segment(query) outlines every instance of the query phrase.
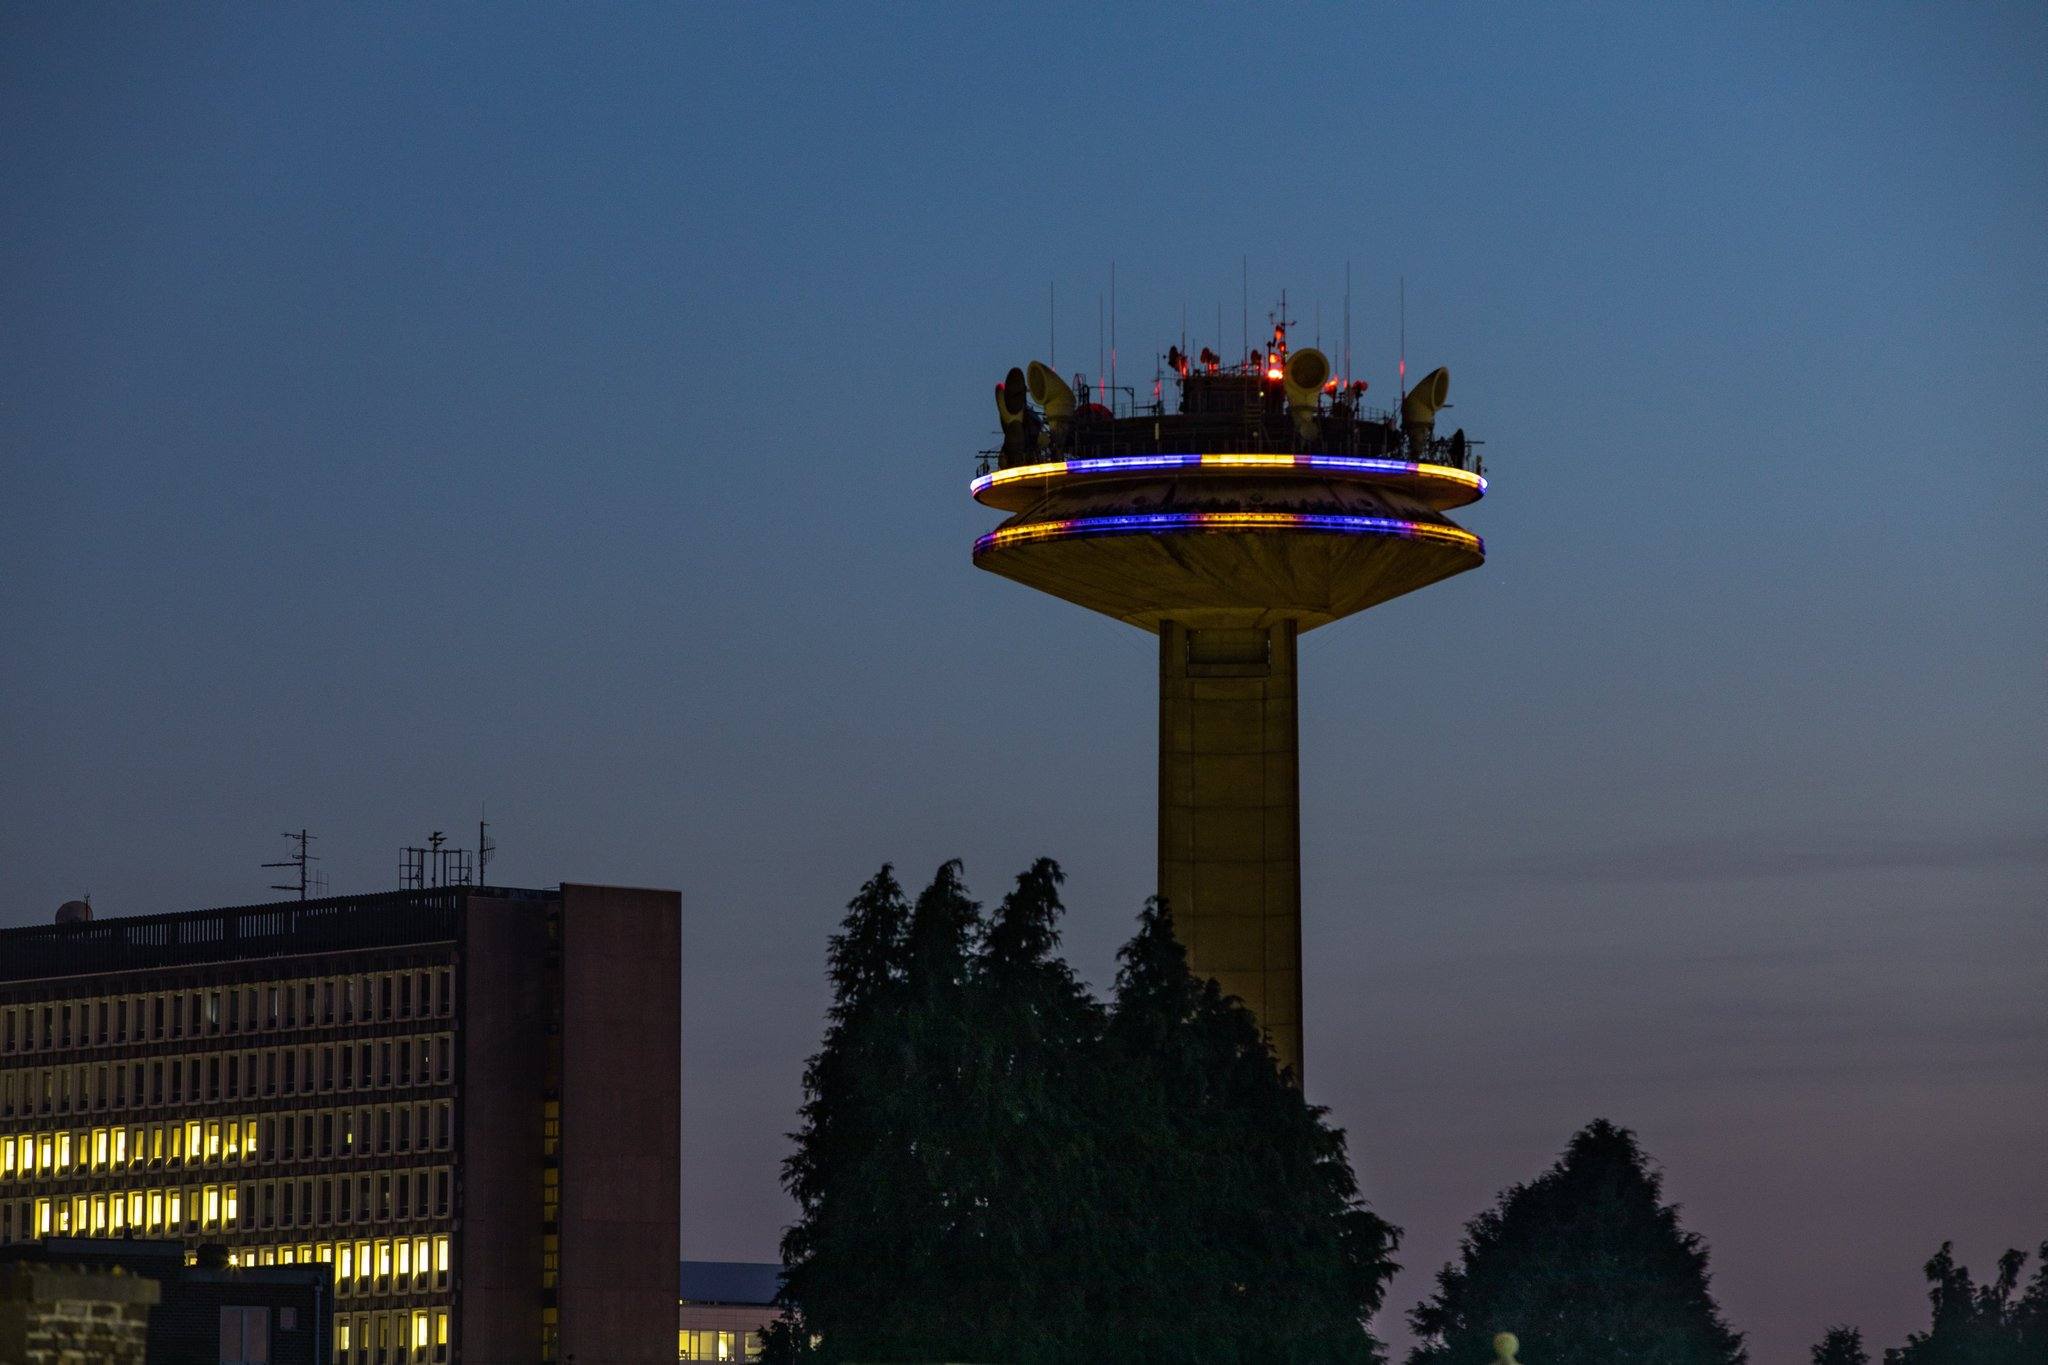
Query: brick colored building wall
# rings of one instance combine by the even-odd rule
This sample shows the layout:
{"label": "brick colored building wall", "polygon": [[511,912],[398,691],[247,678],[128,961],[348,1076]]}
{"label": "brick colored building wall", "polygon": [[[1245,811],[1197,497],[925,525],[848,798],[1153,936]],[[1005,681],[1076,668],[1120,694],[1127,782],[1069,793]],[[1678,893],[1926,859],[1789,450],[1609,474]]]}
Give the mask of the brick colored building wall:
{"label": "brick colored building wall", "polygon": [[679,1196],[680,902],[676,892],[568,885],[563,886],[561,1358],[582,1365],[638,1365],[674,1359]]}

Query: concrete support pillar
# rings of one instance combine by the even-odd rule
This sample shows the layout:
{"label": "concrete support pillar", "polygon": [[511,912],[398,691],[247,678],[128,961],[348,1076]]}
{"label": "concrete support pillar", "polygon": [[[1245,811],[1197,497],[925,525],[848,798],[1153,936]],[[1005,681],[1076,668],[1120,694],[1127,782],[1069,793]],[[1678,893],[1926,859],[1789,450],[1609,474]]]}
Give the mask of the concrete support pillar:
{"label": "concrete support pillar", "polygon": [[1296,626],[1291,621],[1264,628],[1192,628],[1168,620],[1161,625],[1159,884],[1196,975],[1215,978],[1226,993],[1239,996],[1264,1026],[1281,1063],[1302,1075]]}

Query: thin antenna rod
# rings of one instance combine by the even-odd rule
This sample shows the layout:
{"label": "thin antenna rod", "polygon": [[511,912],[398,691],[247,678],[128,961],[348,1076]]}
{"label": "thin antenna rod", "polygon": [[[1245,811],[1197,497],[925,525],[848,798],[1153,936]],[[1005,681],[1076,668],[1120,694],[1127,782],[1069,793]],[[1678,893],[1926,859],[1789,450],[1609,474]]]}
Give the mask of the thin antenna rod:
{"label": "thin antenna rod", "polygon": [[1345,270],[1344,313],[1343,352],[1343,373],[1347,386],[1351,381],[1352,375],[1351,336],[1351,262],[1347,260]]}
{"label": "thin antenna rod", "polygon": [[297,851],[292,857],[280,862],[264,863],[263,867],[276,869],[295,868],[298,875],[295,883],[273,884],[269,889],[284,891],[296,891],[301,902],[308,898],[308,864],[320,860],[309,854],[309,842],[315,838],[305,828],[295,833],[288,831],[282,835],[297,844]]}
{"label": "thin antenna rod", "polygon": [[1049,280],[1048,291],[1048,367],[1056,370],[1056,282]]}
{"label": "thin antenna rod", "polygon": [[1399,357],[1397,375],[1397,388],[1400,400],[1405,401],[1405,275],[1400,280],[1399,309]]}
{"label": "thin antenna rod", "polygon": [[[1096,382],[1098,389],[1107,387],[1105,355],[1106,316],[1104,296],[1099,291],[1098,296],[1098,365]],[[1113,413],[1113,394],[1111,407]]]}
{"label": "thin antenna rod", "polygon": [[1111,408],[1114,412],[1117,375],[1116,319],[1116,266],[1114,260],[1110,263],[1109,306],[1109,364]]}
{"label": "thin antenna rod", "polygon": [[486,885],[485,871],[491,854],[495,852],[495,846],[488,836],[487,803],[481,803],[480,808],[479,833],[476,882],[479,886]]}
{"label": "thin antenna rod", "polygon": [[1248,332],[1248,256],[1241,256],[1241,342],[1239,350],[1240,355],[1249,355]]}

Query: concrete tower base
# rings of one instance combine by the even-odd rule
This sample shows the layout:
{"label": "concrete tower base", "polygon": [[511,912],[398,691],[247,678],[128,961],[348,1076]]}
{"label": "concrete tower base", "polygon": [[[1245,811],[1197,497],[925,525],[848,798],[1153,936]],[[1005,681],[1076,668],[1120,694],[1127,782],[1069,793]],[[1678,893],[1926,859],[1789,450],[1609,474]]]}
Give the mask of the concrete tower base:
{"label": "concrete tower base", "polygon": [[1281,1064],[1302,1077],[1300,890],[1296,625],[1292,620],[1254,628],[1196,628],[1168,619],[1161,623],[1160,714],[1159,883],[1196,976],[1215,978],[1225,993],[1240,997],[1263,1025]]}

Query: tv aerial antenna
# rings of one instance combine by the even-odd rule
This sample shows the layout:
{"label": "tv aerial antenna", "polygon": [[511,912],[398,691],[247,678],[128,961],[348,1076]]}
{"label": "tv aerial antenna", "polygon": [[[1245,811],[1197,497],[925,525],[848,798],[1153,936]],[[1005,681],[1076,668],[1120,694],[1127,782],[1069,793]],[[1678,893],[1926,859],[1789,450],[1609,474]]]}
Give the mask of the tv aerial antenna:
{"label": "tv aerial antenna", "polygon": [[265,869],[296,869],[297,881],[271,885],[270,889],[282,891],[296,891],[299,900],[305,900],[314,878],[309,877],[309,864],[319,861],[318,857],[309,853],[309,843],[316,838],[305,828],[295,833],[287,831],[282,836],[297,845],[295,854],[283,861],[262,864]]}

